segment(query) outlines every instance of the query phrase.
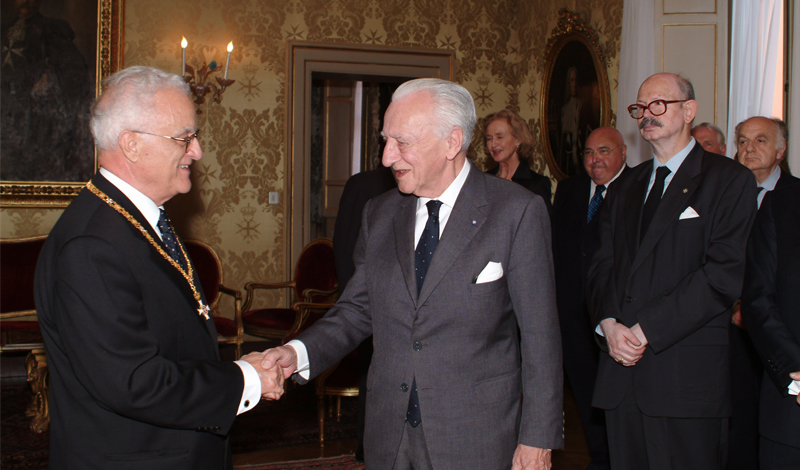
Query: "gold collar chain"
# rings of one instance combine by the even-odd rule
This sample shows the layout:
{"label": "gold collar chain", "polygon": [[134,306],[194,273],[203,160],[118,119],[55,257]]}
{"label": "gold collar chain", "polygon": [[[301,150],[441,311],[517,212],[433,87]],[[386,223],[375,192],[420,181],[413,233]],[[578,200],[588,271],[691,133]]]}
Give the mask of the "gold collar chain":
{"label": "gold collar chain", "polygon": [[179,263],[163,250],[159,244],[154,240],[147,230],[122,207],[111,198],[100,190],[90,181],[87,184],[87,188],[98,197],[105,202],[129,221],[137,229],[141,232],[148,241],[161,255],[167,261],[180,272],[191,288],[193,295],[199,306],[196,312],[207,320],[209,319],[210,308],[203,302],[194,282],[193,275],[193,269],[188,256],[182,242],[175,237],[186,261],[188,272],[181,267]]}

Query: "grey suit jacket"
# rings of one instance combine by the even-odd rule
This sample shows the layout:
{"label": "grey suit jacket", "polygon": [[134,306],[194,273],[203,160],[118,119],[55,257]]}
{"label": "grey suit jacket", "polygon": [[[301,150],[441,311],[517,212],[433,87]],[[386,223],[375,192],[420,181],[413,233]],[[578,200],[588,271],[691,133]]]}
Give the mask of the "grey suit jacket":
{"label": "grey suit jacket", "polygon": [[[434,469],[508,469],[517,443],[543,448],[563,447],[561,350],[554,291],[549,219],[542,199],[516,184],[480,173],[473,165],[443,232],[419,297],[414,274],[414,225],[417,198],[393,190],[370,201],[364,210],[362,228],[354,257],[356,270],[336,307],[298,338],[307,345],[312,378],[330,367],[372,333],[374,337],[374,354],[369,374],[365,438],[365,455],[368,468],[391,468],[401,439],[412,381],[416,378],[426,442]],[[503,263],[504,276],[494,282],[475,284],[476,277],[490,261]]]}

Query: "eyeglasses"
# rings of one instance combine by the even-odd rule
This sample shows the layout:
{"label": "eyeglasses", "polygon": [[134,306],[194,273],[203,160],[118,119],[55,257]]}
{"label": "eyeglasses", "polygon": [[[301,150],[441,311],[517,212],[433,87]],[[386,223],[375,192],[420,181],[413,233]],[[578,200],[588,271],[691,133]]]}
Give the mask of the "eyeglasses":
{"label": "eyeglasses", "polygon": [[141,131],[135,131],[135,130],[131,132],[142,134],[157,136],[170,139],[176,141],[185,143],[185,153],[188,152],[188,148],[192,141],[198,138],[199,130],[192,134],[184,138],[170,136],[157,134]]}
{"label": "eyeglasses", "polygon": [[592,158],[594,155],[596,153],[602,157],[606,157],[612,153],[615,150],[623,145],[622,143],[616,147],[610,149],[606,147],[600,147],[596,152],[592,149],[588,149],[584,150],[583,154],[584,158]]}
{"label": "eyeglasses", "polygon": [[649,110],[652,115],[656,116],[664,114],[667,110],[667,104],[683,102],[690,100],[667,100],[659,99],[651,102],[647,105],[635,104],[631,105],[627,108],[632,118],[637,119],[643,118],[645,110]]}

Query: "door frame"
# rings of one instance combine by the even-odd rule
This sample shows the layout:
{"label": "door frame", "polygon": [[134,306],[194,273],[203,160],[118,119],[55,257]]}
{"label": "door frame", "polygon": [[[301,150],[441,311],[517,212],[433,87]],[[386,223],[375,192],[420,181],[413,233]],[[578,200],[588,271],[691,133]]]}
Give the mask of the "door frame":
{"label": "door frame", "polygon": [[376,77],[440,78],[453,81],[456,51],[449,50],[406,48],[364,45],[326,44],[301,41],[289,41],[287,47],[287,65],[284,97],[287,104],[286,131],[285,189],[288,218],[285,235],[290,256],[286,257],[286,276],[292,278],[293,268],[304,246],[310,242],[310,187],[308,179],[310,174],[310,143],[312,74],[316,72],[332,73],[355,76]]}

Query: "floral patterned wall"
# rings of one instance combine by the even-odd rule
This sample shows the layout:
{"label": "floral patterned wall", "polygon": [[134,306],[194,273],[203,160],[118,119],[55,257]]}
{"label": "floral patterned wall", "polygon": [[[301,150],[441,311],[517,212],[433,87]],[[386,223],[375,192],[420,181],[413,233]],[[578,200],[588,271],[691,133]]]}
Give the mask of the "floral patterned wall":
{"label": "floral patterned wall", "polygon": [[[193,191],[168,202],[169,213],[183,237],[202,239],[214,247],[223,261],[225,284],[239,288],[247,281],[282,281],[287,271],[287,218],[285,117],[286,45],[289,40],[449,49],[456,51],[456,80],[473,93],[479,117],[506,107],[519,111],[540,143],[533,169],[549,175],[541,149],[539,114],[545,47],[563,7],[575,12],[598,33],[607,60],[612,107],[616,101],[623,0],[191,0],[138,0],[125,2],[124,65],[149,65],[180,74],[181,36],[188,38],[187,62],[225,62],[227,42],[235,43],[228,77],[237,80],[225,93],[221,105],[205,103],[199,119],[204,157],[192,167]],[[61,210],[8,208],[0,211],[0,236],[19,237],[48,233]],[[481,165],[485,158],[480,145],[470,153]],[[268,205],[268,192],[279,192],[280,204]]]}

